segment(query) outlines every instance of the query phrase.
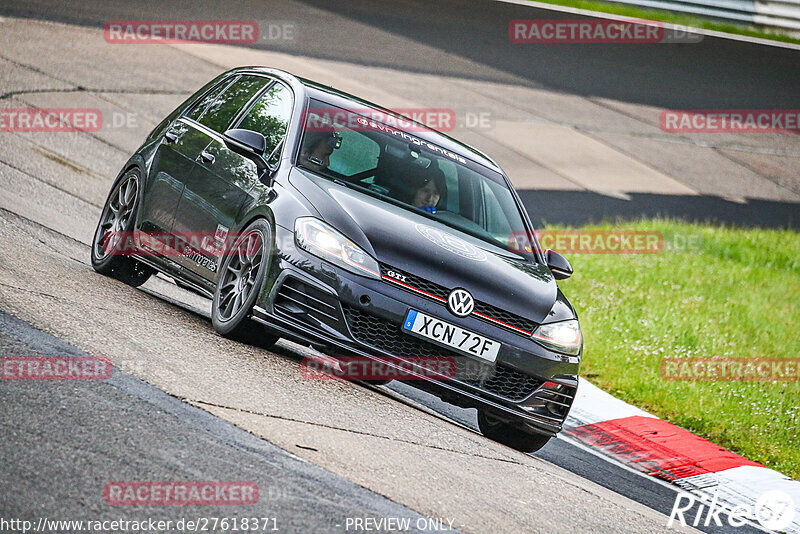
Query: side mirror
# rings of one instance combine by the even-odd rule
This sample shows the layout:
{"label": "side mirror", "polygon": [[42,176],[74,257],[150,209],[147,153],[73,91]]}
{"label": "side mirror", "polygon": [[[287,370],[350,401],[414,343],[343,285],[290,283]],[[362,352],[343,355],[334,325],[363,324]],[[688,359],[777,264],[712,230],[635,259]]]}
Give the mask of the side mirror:
{"label": "side mirror", "polygon": [[545,255],[546,262],[556,280],[561,280],[569,278],[573,273],[573,269],[569,261],[561,254],[555,251],[548,249]]}
{"label": "side mirror", "polygon": [[224,139],[226,146],[231,150],[251,160],[255,163],[259,173],[259,177],[263,180],[266,175],[271,183],[272,170],[264,157],[266,146],[266,140],[263,134],[251,130],[243,129],[230,129],[225,132]]}

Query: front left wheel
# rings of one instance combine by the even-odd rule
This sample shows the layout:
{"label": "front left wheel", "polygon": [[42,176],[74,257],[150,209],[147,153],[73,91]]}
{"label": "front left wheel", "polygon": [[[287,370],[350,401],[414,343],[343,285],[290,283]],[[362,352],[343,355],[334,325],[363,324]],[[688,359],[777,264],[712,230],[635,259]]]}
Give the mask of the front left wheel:
{"label": "front left wheel", "polygon": [[141,194],[141,175],[139,169],[130,169],[116,182],[107,199],[93,238],[91,253],[91,264],[95,271],[114,278],[134,287],[138,287],[147,281],[154,272],[154,270],[129,256],[134,250],[128,246],[133,242],[133,233],[137,211],[139,207]]}
{"label": "front left wheel", "polygon": [[262,326],[250,321],[249,315],[261,291],[271,257],[272,228],[265,219],[257,219],[248,226],[234,241],[221,262],[219,278],[212,302],[212,323],[216,331],[223,336],[266,348],[274,344],[280,337],[266,331]]}
{"label": "front left wheel", "polygon": [[523,452],[529,453],[538,451],[551,439],[550,436],[528,432],[518,427],[507,422],[502,421],[491,414],[483,410],[478,410],[478,425],[480,430],[483,435],[493,440]]}

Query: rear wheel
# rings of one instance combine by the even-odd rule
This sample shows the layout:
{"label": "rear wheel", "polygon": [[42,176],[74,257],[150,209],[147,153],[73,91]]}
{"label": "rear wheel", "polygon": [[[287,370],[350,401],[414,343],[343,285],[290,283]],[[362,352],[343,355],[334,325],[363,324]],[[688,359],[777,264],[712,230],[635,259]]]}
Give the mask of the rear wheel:
{"label": "rear wheel", "polygon": [[266,331],[266,329],[250,320],[249,315],[260,293],[271,257],[270,245],[273,231],[265,219],[258,219],[250,224],[234,241],[230,250],[226,252],[221,264],[219,277],[212,304],[212,323],[216,331],[223,336],[266,348],[275,344],[280,337]]}
{"label": "rear wheel", "polygon": [[138,169],[131,169],[122,176],[113,187],[104,207],[93,240],[91,252],[91,263],[96,272],[115,278],[134,287],[142,285],[155,271],[127,255],[132,252],[128,244],[133,243],[132,239],[136,215],[140,203],[141,191],[141,176]]}
{"label": "rear wheel", "polygon": [[534,452],[539,450],[551,439],[550,436],[528,432],[501,420],[482,410],[478,410],[478,425],[480,430],[483,435],[493,440],[506,445],[523,452]]}

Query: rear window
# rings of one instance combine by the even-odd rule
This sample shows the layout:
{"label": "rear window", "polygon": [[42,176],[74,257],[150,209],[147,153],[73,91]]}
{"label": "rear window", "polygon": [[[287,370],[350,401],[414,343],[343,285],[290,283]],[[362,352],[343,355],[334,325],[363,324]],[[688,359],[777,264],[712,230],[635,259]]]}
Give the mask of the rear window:
{"label": "rear window", "polygon": [[225,131],[242,108],[262,89],[270,83],[269,79],[261,76],[245,75],[237,78],[231,83],[226,86],[214,91],[201,101],[196,108],[192,110],[188,116],[194,120],[215,131],[221,133]]}
{"label": "rear window", "polygon": [[204,97],[197,102],[190,110],[186,112],[186,116],[194,121],[198,121],[206,110],[219,96],[225,89],[239,78],[239,76],[234,76],[234,77],[226,79],[220,83]]}

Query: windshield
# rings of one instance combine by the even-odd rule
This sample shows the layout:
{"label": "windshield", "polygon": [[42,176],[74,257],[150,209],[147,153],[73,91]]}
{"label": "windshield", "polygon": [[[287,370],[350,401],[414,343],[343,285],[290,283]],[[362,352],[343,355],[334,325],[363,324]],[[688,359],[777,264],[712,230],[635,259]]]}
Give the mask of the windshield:
{"label": "windshield", "polygon": [[348,111],[312,100],[304,119],[304,130],[298,165],[337,182],[408,210],[429,217],[515,254],[532,255],[529,246],[521,250],[515,238],[527,233],[520,211],[502,176],[441,147],[418,138],[409,132],[421,126],[372,110]]}

